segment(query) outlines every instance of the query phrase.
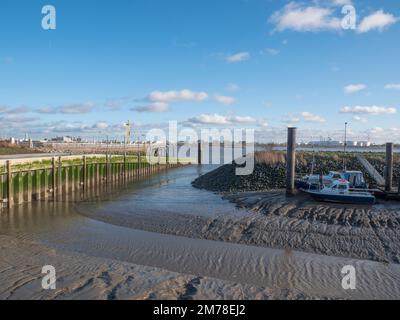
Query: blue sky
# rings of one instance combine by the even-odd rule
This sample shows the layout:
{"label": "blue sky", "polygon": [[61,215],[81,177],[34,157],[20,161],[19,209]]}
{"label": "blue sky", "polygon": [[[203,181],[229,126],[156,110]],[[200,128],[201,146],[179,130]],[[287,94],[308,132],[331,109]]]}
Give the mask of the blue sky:
{"label": "blue sky", "polygon": [[[0,6],[0,136],[22,136],[26,133],[38,137],[66,134],[94,137],[123,134],[122,122],[129,120],[135,124],[134,132],[145,132],[148,128],[163,127],[170,119],[191,127],[254,127],[263,141],[279,140],[288,125],[298,126],[305,138],[341,136],[345,121],[350,122],[350,134],[355,139],[370,139],[378,141],[400,141],[399,107],[400,95],[400,67],[399,60],[400,4],[396,1],[321,0],[317,1],[243,0],[132,0],[98,1],[54,0],[42,1],[2,0]],[[351,3],[357,11],[357,30],[344,30],[341,26],[342,6]],[[56,8],[57,30],[42,30],[42,6],[50,4]]]}

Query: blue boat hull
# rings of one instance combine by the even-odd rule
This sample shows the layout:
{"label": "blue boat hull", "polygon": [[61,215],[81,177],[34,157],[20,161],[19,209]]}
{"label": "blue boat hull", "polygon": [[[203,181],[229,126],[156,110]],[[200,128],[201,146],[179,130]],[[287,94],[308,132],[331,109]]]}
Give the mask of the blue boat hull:
{"label": "blue boat hull", "polygon": [[333,194],[334,195],[320,193],[312,192],[307,192],[317,201],[328,202],[337,203],[350,204],[354,204],[373,205],[375,202],[375,197],[363,196],[362,197],[358,196]]}

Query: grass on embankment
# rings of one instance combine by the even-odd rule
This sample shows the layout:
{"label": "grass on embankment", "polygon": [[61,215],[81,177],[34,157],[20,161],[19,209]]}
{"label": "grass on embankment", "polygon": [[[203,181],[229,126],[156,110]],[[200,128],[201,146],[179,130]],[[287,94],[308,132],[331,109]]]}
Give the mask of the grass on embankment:
{"label": "grass on embankment", "polygon": [[[40,160],[28,159],[28,161],[23,163],[17,163],[12,165],[12,172],[21,171],[26,171],[31,170],[51,168],[52,166],[52,160],[50,159]],[[78,157],[67,159],[61,157],[62,161],[62,166],[83,165],[83,156],[76,156]],[[105,156],[86,156],[86,164],[101,163],[105,163],[106,161]],[[113,155],[111,159],[111,163],[124,163],[124,156],[118,155]],[[125,160],[129,163],[138,163],[138,156],[128,155]],[[185,164],[189,164],[192,160],[188,159],[180,159],[179,163]],[[141,155],[141,163],[148,163],[147,157]],[[5,165],[0,167],[0,174],[5,173],[6,171]],[[160,163],[165,165],[166,161],[166,157],[160,157]],[[170,163],[176,163],[178,159],[174,158],[170,158]],[[54,157],[56,158],[56,166],[58,166],[58,157]]]}
{"label": "grass on embankment", "polygon": [[12,155],[25,154],[29,154],[40,153],[40,151],[34,149],[19,147],[0,146],[0,155]]}

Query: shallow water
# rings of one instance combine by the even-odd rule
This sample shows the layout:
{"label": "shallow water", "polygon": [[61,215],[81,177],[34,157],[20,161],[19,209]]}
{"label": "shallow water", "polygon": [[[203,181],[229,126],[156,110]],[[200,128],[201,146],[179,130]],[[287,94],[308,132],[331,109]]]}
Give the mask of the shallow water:
{"label": "shallow water", "polygon": [[214,194],[204,190],[200,190],[192,187],[191,183],[195,178],[208,172],[217,166],[189,166],[167,172],[143,181],[129,185],[126,191],[116,197],[113,195],[112,202],[108,204],[100,203],[100,210],[107,210],[111,215],[113,211],[155,211],[166,214],[170,213],[179,214],[184,214],[215,217],[226,215],[241,215],[246,214],[246,211],[237,209],[236,206],[228,201],[222,199],[220,195]]}
{"label": "shallow water", "polygon": [[[237,209],[232,204],[209,192],[192,188],[190,184],[194,177],[210,169],[192,166],[178,169],[128,187],[124,192],[112,192],[102,199],[89,200],[77,205],[69,201],[61,201],[53,203],[40,202],[15,208],[11,213],[0,215],[0,233],[16,236],[21,239],[35,241],[63,250],[161,268],[182,273],[211,277],[275,289],[301,292],[309,296],[336,298],[400,298],[400,265],[378,263],[369,261],[332,257],[306,253],[265,248],[215,241],[185,238],[176,236],[142,231],[113,225],[85,217],[79,214],[79,210],[91,207],[93,211],[99,210],[111,215],[122,211],[127,213],[142,212],[149,215],[153,212],[167,214],[183,214],[209,216],[245,215],[249,212]],[[342,266],[351,264],[357,269],[357,290],[344,291],[341,286],[342,277],[341,272]]]}

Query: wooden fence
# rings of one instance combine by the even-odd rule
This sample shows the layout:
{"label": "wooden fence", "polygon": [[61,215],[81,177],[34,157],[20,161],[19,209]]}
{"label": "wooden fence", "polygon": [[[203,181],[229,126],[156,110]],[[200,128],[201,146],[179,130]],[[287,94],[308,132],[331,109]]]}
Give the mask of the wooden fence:
{"label": "wooden fence", "polygon": [[79,191],[83,191],[103,185],[115,185],[144,178],[168,169],[180,166],[180,164],[161,163],[151,164],[139,157],[134,161],[124,156],[122,160],[114,161],[111,156],[107,156],[102,159],[89,159],[84,155],[81,160],[72,164],[67,162],[63,163],[62,157],[52,158],[51,165],[46,167],[30,169],[14,169],[11,161],[7,161],[6,166],[6,170],[0,174],[0,208],[6,206],[10,208],[15,205],[21,204],[27,202],[42,200],[49,200],[54,201],[59,196]]}

